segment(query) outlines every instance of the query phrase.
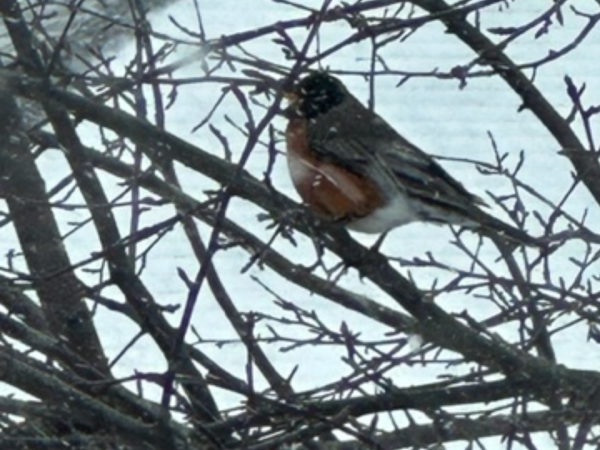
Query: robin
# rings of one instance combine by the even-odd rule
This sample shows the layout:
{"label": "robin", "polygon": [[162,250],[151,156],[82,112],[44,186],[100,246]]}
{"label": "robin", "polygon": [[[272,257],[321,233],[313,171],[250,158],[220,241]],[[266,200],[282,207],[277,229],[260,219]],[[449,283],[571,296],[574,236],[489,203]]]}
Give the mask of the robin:
{"label": "robin", "polygon": [[304,202],[320,217],[333,221],[343,221],[350,229],[367,233],[384,233],[395,227],[417,221],[457,225],[480,230],[483,234],[500,235],[518,244],[539,245],[536,240],[524,232],[508,225],[480,210],[485,204],[481,199],[467,191],[462,184],[453,178],[431,157],[397,133],[385,120],[361,104],[338,79],[324,72],[315,72],[303,78],[287,95],[291,102],[285,113],[289,120],[286,132],[289,171],[294,185]]}

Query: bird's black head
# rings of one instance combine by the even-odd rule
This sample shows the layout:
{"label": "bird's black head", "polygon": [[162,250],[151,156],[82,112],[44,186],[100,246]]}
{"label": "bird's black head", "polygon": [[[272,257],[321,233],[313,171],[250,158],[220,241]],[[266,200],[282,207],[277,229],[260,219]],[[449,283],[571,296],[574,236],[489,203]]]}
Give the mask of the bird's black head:
{"label": "bird's black head", "polygon": [[323,72],[317,72],[307,76],[301,80],[295,90],[295,94],[298,98],[297,106],[299,114],[308,119],[314,118],[329,111],[343,102],[347,94],[347,92],[341,81]]}

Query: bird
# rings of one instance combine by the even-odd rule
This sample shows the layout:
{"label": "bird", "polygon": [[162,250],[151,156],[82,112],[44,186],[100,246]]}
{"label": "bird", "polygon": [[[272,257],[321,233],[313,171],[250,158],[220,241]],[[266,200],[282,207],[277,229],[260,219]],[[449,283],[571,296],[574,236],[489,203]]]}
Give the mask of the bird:
{"label": "bird", "polygon": [[307,75],[286,89],[285,95],[290,103],[283,112],[288,121],[285,133],[288,168],[293,185],[305,204],[319,217],[329,221],[342,223],[352,230],[367,233],[386,233],[392,229],[413,222],[426,222],[455,225],[478,231],[491,237],[499,236],[517,245],[539,246],[538,240],[521,230],[505,223],[482,210],[486,205],[482,199],[470,192],[429,155],[403,137],[381,117],[354,97],[339,79],[324,71],[316,71]]}

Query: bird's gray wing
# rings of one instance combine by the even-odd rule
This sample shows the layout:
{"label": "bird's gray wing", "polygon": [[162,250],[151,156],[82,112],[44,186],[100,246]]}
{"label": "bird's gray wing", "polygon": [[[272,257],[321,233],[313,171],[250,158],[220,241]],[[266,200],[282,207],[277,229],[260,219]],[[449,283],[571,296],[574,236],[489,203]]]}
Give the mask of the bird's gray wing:
{"label": "bird's gray wing", "polygon": [[480,198],[472,194],[458,181],[450,175],[431,157],[401,137],[395,140],[394,145],[390,146],[384,141],[376,142],[377,152],[381,158],[404,186],[411,195],[432,203],[443,203],[447,205],[461,208],[486,205]]}
{"label": "bird's gray wing", "polygon": [[450,208],[459,214],[469,216],[469,211],[478,205],[486,205],[481,199],[467,191],[462,184],[452,177],[431,157],[400,135],[380,117],[368,110],[353,98],[352,103],[344,108],[335,109],[319,119],[318,125],[309,126],[309,145],[320,154],[321,158],[337,163],[354,172],[369,176],[391,189],[392,180],[396,188],[405,191],[409,196],[434,206]]}
{"label": "bird's gray wing", "polygon": [[364,113],[369,111],[361,107],[347,112],[353,114],[353,120],[348,120],[347,114],[342,114],[336,110],[320,117],[318,122],[308,123],[308,144],[311,149],[316,152],[321,160],[331,162],[359,175],[367,176],[381,183],[389,185],[389,188],[404,189],[380,155],[374,151],[369,141],[368,132],[362,125],[367,120],[369,115]]}

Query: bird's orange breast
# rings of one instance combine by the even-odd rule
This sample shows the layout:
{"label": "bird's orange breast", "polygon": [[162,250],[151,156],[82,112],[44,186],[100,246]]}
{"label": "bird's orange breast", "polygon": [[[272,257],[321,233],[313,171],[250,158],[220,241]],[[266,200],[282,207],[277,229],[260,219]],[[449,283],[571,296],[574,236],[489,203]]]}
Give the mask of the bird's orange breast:
{"label": "bird's orange breast", "polygon": [[366,216],[385,203],[378,187],[372,180],[322,159],[315,153],[311,151],[307,137],[306,120],[301,118],[294,118],[289,121],[286,134],[288,153],[288,165],[294,186],[303,200],[316,214],[332,220],[357,218]]}

